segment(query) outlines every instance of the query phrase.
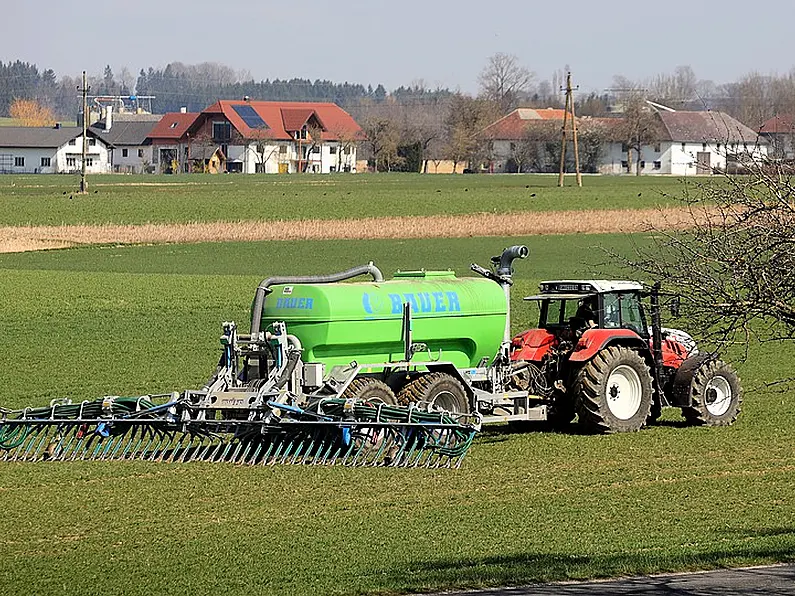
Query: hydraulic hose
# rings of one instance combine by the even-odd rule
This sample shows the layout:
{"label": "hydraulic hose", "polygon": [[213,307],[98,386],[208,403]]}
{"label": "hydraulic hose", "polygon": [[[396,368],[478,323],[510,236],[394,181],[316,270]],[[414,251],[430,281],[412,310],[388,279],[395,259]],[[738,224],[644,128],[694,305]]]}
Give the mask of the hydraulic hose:
{"label": "hydraulic hose", "polygon": [[384,278],[382,273],[372,262],[366,265],[355,267],[345,271],[327,275],[303,276],[276,276],[267,278],[260,283],[256,291],[252,311],[250,332],[253,338],[260,330],[262,313],[265,297],[271,292],[270,287],[274,285],[287,284],[317,283],[321,284],[341,281],[367,274],[371,275],[374,282],[383,282]]}

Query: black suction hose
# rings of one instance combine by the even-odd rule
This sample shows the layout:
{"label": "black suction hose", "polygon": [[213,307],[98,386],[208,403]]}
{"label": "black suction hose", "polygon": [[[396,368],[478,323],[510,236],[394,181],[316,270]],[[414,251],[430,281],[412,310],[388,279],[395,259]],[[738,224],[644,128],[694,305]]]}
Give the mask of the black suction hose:
{"label": "black suction hose", "polygon": [[285,284],[320,283],[332,283],[349,279],[362,275],[368,274],[372,276],[374,282],[383,282],[384,278],[382,273],[372,262],[366,265],[358,266],[342,272],[326,275],[304,276],[276,276],[265,279],[258,285],[255,295],[251,320],[251,331],[252,339],[260,330],[262,313],[265,297],[271,291],[270,287],[274,285]]}

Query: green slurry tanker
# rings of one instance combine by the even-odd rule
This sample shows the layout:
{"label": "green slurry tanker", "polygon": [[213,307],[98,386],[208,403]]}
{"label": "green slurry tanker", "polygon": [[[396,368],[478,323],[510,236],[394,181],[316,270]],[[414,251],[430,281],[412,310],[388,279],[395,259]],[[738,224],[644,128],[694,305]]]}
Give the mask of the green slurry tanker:
{"label": "green slurry tanker", "polygon": [[[540,326],[511,337],[509,304],[514,260],[528,257],[526,246],[512,246],[491,259],[492,269],[471,265],[480,277],[459,279],[450,271],[400,271],[388,282],[372,263],[328,276],[268,277],[256,289],[249,333],[239,333],[234,322],[224,322],[219,365],[205,387],[171,394],[105,398],[77,403],[59,399],[44,407],[0,411],[0,460],[138,459],[156,461],[223,461],[251,465],[282,463],[443,467],[458,467],[483,423],[537,421],[566,425],[576,417],[591,432],[635,431],[656,418],[663,406],[681,407],[687,420],[697,424],[731,424],[739,412],[741,389],[735,370],[712,355],[699,353],[690,335],[660,326],[660,294],[656,286],[650,290],[632,282],[562,281],[542,283],[540,295],[527,298],[540,302]],[[650,299],[651,326],[646,325],[645,297]],[[366,275],[369,281],[350,281]]]}

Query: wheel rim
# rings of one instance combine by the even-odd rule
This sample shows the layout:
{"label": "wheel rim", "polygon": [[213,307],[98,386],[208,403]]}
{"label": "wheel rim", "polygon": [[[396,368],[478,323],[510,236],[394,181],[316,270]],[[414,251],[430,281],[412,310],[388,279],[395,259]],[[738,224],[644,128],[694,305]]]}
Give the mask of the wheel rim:
{"label": "wheel rim", "polygon": [[732,398],[732,390],[731,385],[725,377],[721,376],[715,376],[708,382],[705,392],[705,404],[708,412],[714,416],[720,416],[724,414],[729,410]]}
{"label": "wheel rim", "polygon": [[435,395],[429,407],[456,413],[459,412],[458,402],[452,392],[448,390],[442,390]]}
{"label": "wheel rim", "polygon": [[642,385],[638,373],[631,367],[627,365],[619,365],[609,375],[606,385],[606,402],[609,410],[617,419],[627,420],[633,417],[637,412],[640,406],[642,398]]}

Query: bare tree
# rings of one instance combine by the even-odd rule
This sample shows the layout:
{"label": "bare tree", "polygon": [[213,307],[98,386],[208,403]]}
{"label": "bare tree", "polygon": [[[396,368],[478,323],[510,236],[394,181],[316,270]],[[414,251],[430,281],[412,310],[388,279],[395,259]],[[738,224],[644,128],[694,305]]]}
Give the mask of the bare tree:
{"label": "bare tree", "polygon": [[720,180],[687,185],[682,200],[689,210],[689,230],[675,232],[655,228],[650,246],[638,251],[637,258],[628,263],[652,279],[662,281],[663,288],[682,296],[682,313],[710,346],[719,348],[753,339],[760,341],[795,341],[795,186],[790,175],[777,163],[751,164],[751,176],[725,176]]}
{"label": "bare tree", "polygon": [[481,137],[481,133],[486,126],[496,120],[499,115],[498,108],[495,103],[481,99],[475,99],[462,94],[456,94],[451,98],[450,107],[445,123],[447,142],[445,151],[446,157],[454,162],[453,173],[457,164],[466,161],[470,166],[484,158],[488,144],[487,140]]}
{"label": "bare tree", "polygon": [[487,66],[480,72],[479,81],[482,98],[496,103],[504,114],[515,108],[520,97],[528,88],[533,78],[533,74],[526,68],[520,64],[516,56],[503,53],[496,53],[489,58]]}

